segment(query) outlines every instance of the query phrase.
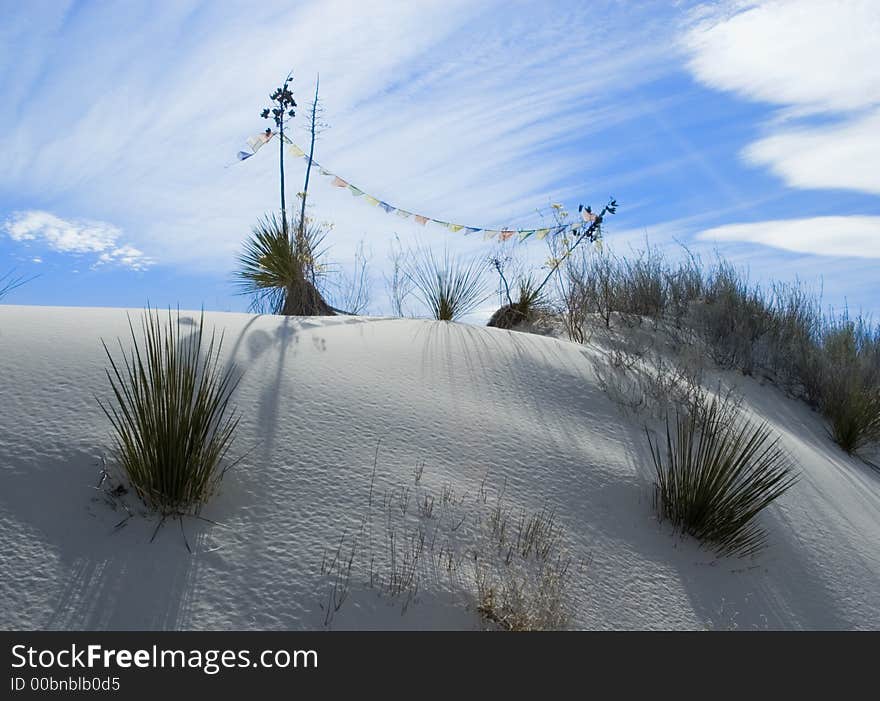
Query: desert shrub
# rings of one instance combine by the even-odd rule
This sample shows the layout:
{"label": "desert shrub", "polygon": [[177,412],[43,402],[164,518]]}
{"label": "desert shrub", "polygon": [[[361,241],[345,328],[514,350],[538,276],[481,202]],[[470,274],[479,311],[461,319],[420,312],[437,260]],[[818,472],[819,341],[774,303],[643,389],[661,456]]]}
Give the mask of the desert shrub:
{"label": "desert shrub", "polygon": [[679,263],[675,268],[666,272],[667,282],[667,288],[666,310],[676,327],[680,328],[691,310],[693,304],[702,298],[704,293],[704,280],[703,271],[699,259],[689,251],[686,251],[688,257]]}
{"label": "desert shrub", "polygon": [[368,266],[369,256],[365,250],[363,240],[356,247],[350,271],[340,268],[334,271],[334,281],[330,298],[333,304],[334,309],[344,310],[345,314],[357,315],[366,313],[371,301],[371,284]]}
{"label": "desert shrub", "polygon": [[492,508],[488,517],[488,551],[480,556],[474,551],[474,583],[478,613],[488,623],[503,630],[514,631],[558,630],[568,627],[570,615],[568,601],[571,578],[574,574],[571,560],[563,546],[565,531],[557,521],[555,511],[546,507],[537,512],[529,513],[521,511],[518,515],[500,500]]}
{"label": "desert shrub", "polygon": [[752,374],[761,358],[759,344],[769,332],[771,313],[759,287],[751,287],[747,280],[729,263],[721,260],[708,277],[704,291],[704,302],[696,307],[695,324],[708,343],[714,360],[723,366],[740,368],[745,374]]}
{"label": "desert shrub", "polygon": [[799,282],[792,284],[775,283],[772,288],[770,311],[770,330],[768,335],[766,367],[778,380],[796,394],[807,396],[813,381],[810,376],[813,370],[816,345],[821,335],[823,320],[818,297],[807,292]]}
{"label": "desert shrub", "polygon": [[324,268],[319,261],[323,254],[321,247],[325,234],[325,227],[309,220],[300,235],[298,221],[289,221],[285,227],[284,222],[272,214],[259,222],[253,229],[239,258],[239,268],[235,275],[242,294],[252,295],[252,310],[276,314],[310,316],[335,314],[333,308],[328,305],[318,288]]}
{"label": "desert shrub", "polygon": [[813,400],[829,421],[832,438],[848,453],[853,453],[868,444],[880,440],[880,327],[872,328],[868,322],[860,318],[851,321],[845,314],[825,324],[819,347],[815,351],[809,379],[809,385]]}
{"label": "desert shrub", "polygon": [[723,400],[712,400],[702,416],[677,414],[673,432],[667,419],[665,460],[659,444],[648,435],[656,476],[656,502],[659,514],[683,532],[714,548],[718,554],[744,556],[756,553],[765,545],[766,533],[755,521],[757,514],[791,487],[796,480],[791,463],[766,425],[738,419],[731,421]]}
{"label": "desert shrub", "polygon": [[468,260],[453,256],[447,249],[439,259],[430,249],[416,251],[408,258],[405,273],[415,288],[414,292],[426,306],[434,319],[450,321],[456,320],[473,311],[486,299],[482,260],[476,259]]}
{"label": "desert shrub", "polygon": [[613,313],[620,310],[620,300],[623,295],[622,284],[622,271],[620,261],[607,249],[582,249],[575,255],[571,256],[566,260],[563,277],[564,284],[563,301],[569,323],[576,332],[573,340],[583,339],[585,335],[585,326],[594,314],[603,323],[606,328],[610,327]]}
{"label": "desert shrub", "polygon": [[661,318],[667,307],[667,265],[662,255],[656,248],[647,247],[630,259],[626,259],[621,262],[621,291],[619,303],[619,311],[641,317]]}
{"label": "desert shrub", "polygon": [[231,396],[239,380],[232,365],[223,369],[220,360],[222,341],[213,331],[205,347],[203,315],[190,335],[182,339],[180,312],[174,317],[169,309],[167,322],[162,321],[160,314],[147,308],[142,320],[142,334],[138,336],[129,317],[132,347],[127,353],[119,339],[121,359],[116,359],[102,340],[111,367],[105,370],[113,392],[113,401],[99,403],[112,425],[116,459],[139,497],[151,508],[165,515],[197,512],[212,493],[228,468],[222,466],[232,443],[239,419],[230,405]]}
{"label": "desert shrub", "polygon": [[391,312],[394,316],[401,317],[407,316],[406,302],[412,293],[413,287],[411,280],[407,277],[405,270],[405,264],[408,254],[402,247],[400,240],[396,235],[391,245],[388,256],[391,271],[389,275],[384,276],[386,290],[390,304]]}

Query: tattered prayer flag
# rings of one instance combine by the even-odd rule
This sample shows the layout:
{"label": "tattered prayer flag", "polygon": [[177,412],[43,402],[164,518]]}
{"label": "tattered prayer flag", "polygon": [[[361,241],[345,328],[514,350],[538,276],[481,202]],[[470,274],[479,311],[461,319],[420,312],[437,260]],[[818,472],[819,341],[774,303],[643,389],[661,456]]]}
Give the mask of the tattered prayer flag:
{"label": "tattered prayer flag", "polygon": [[295,157],[305,157],[305,152],[297,146],[295,144],[291,144],[288,148],[288,152]]}
{"label": "tattered prayer flag", "polygon": [[502,241],[505,241],[509,239],[513,236],[515,232],[510,230],[502,230],[499,234],[498,238]]}
{"label": "tattered prayer flag", "polygon": [[324,176],[329,176],[334,175],[322,167],[319,167],[319,172]]}
{"label": "tattered prayer flag", "polygon": [[344,188],[348,188],[348,183],[339,177],[334,175],[334,180],[332,181],[332,185],[337,187]]}
{"label": "tattered prayer flag", "polygon": [[526,230],[524,231],[520,231],[519,234],[519,240],[522,241],[529,237],[530,236],[536,232],[533,230]]}
{"label": "tattered prayer flag", "polygon": [[239,151],[237,155],[238,161],[242,161],[254,155],[254,153],[252,152]]}
{"label": "tattered prayer flag", "polygon": [[265,144],[274,136],[274,132],[267,130],[267,131],[248,138],[246,142],[254,153]]}
{"label": "tattered prayer flag", "polygon": [[379,200],[368,195],[364,195],[364,199],[371,204],[371,205],[376,206],[380,204]]}
{"label": "tattered prayer flag", "polygon": [[423,226],[428,222],[428,218],[420,215],[415,215],[414,218],[417,223]]}
{"label": "tattered prayer flag", "polygon": [[348,188],[353,196],[360,196],[364,195],[364,192],[358,188],[350,184],[349,183]]}
{"label": "tattered prayer flag", "polygon": [[535,231],[536,237],[541,240],[545,238],[550,232],[550,228],[546,228]]}
{"label": "tattered prayer flag", "polygon": [[494,238],[495,236],[498,232],[497,230],[485,230],[484,233],[484,240],[488,240]]}
{"label": "tattered prayer flag", "polygon": [[448,227],[452,232],[457,232],[464,228],[462,225],[453,224],[449,224]]}
{"label": "tattered prayer flag", "polygon": [[399,216],[403,218],[407,218],[412,215],[411,214],[410,212],[404,210],[398,209],[396,213]]}
{"label": "tattered prayer flag", "polygon": [[598,218],[597,215],[591,212],[586,209],[582,209],[582,217],[585,222],[594,222]]}
{"label": "tattered prayer flag", "polygon": [[472,227],[466,227],[466,235],[467,235],[481,231],[483,229]]}
{"label": "tattered prayer flag", "polygon": [[394,207],[383,201],[379,201],[379,205],[386,213],[390,213],[394,211],[395,211],[395,207]]}

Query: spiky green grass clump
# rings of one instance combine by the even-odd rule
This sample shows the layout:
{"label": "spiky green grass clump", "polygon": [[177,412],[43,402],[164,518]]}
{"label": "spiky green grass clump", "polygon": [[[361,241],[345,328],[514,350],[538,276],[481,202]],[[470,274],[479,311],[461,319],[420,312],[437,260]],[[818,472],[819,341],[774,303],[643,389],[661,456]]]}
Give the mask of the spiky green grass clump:
{"label": "spiky green grass clump", "polygon": [[661,517],[670,521],[675,527],[714,548],[719,555],[746,556],[757,553],[766,543],[766,533],[755,521],[756,515],[790,488],[796,480],[792,465],[766,425],[731,418],[723,400],[712,399],[700,416],[677,414],[674,436],[667,420],[665,461],[659,445],[648,436],[656,473],[657,507]]}
{"label": "spiky green grass clump", "polygon": [[229,402],[240,378],[233,366],[221,367],[222,333],[218,340],[213,330],[205,348],[203,314],[188,336],[182,337],[180,312],[174,318],[169,308],[167,322],[162,320],[160,314],[148,308],[143,316],[141,334],[137,334],[129,316],[132,347],[127,352],[119,339],[121,359],[116,360],[102,339],[110,365],[106,373],[113,391],[113,402],[98,401],[112,425],[116,458],[135,491],[147,506],[165,515],[195,514],[213,492],[229,466],[222,466],[232,443],[239,418]]}
{"label": "spiky green grass clump", "polygon": [[414,286],[417,295],[427,307],[433,317],[438,320],[454,321],[475,310],[486,298],[485,291],[484,266],[479,259],[467,260],[452,256],[447,249],[441,258],[437,258],[431,250],[417,252],[410,257],[405,273]]}
{"label": "spiky green grass clump", "polygon": [[284,221],[273,214],[257,222],[239,257],[239,267],[235,274],[241,293],[252,296],[251,310],[275,314],[305,316],[331,315],[335,313],[318,290],[324,267],[319,261],[325,252],[321,248],[325,233],[323,226],[309,220],[300,232],[299,220]]}

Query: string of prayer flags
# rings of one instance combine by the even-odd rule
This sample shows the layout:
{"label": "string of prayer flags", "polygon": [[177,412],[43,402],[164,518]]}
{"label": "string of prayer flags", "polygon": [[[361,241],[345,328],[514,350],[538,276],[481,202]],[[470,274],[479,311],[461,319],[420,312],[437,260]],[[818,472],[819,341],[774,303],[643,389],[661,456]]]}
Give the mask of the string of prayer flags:
{"label": "string of prayer flags", "polygon": [[[467,226],[435,219],[401,209],[370,195],[312,160],[311,162],[322,176],[332,178],[331,184],[336,187],[348,190],[353,196],[362,198],[371,205],[379,207],[388,214],[393,213],[404,219],[412,217],[417,224],[425,227],[429,222],[445,228],[454,233],[464,230],[465,236],[482,232],[485,240],[496,238],[501,241],[507,241],[516,236],[520,242],[534,235],[537,239],[542,240],[552,233],[556,234],[568,229],[575,229],[574,225],[565,224],[541,229],[514,230],[506,228],[499,230]],[[237,157],[239,161],[248,159],[277,134],[269,129],[246,140],[251,152],[239,151]],[[292,157],[309,159],[309,155],[286,136],[282,138],[287,146],[287,151]],[[580,210],[583,221],[592,224],[599,218],[588,207]],[[561,210],[562,205],[553,204],[554,209]]]}

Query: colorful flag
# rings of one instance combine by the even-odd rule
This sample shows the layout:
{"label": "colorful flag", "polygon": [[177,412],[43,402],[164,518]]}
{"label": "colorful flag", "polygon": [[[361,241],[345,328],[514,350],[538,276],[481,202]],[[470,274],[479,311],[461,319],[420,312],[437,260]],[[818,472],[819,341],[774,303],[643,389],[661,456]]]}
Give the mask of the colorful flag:
{"label": "colorful flag", "polygon": [[523,241],[524,240],[536,232],[533,230],[526,230],[524,231],[520,231],[519,234],[519,241]]}
{"label": "colorful flag", "polygon": [[550,233],[551,229],[547,228],[542,229],[538,230],[535,232],[537,238],[542,240]]}
{"label": "colorful flag", "polygon": [[495,237],[495,235],[499,232],[496,230],[484,230],[484,237],[483,235],[484,240],[489,240]]}
{"label": "colorful flag", "polygon": [[364,195],[364,192],[358,188],[350,184],[349,183],[348,188],[353,196],[360,196]]}
{"label": "colorful flag", "polygon": [[585,208],[581,212],[583,220],[586,222],[594,222],[598,218],[597,215],[589,211]]}
{"label": "colorful flag", "polygon": [[306,155],[304,151],[294,144],[290,144],[288,148],[288,152],[295,157],[305,157]]}
{"label": "colorful flag", "polygon": [[466,235],[467,235],[481,231],[483,229],[472,227],[466,227]]}
{"label": "colorful flag", "polygon": [[462,225],[452,224],[448,224],[447,227],[450,231],[455,232],[457,232],[464,228]]}
{"label": "colorful flag", "polygon": [[428,218],[420,215],[415,215],[414,218],[417,223],[423,226],[428,222]]}
{"label": "colorful flag", "polygon": [[396,208],[383,201],[379,201],[379,205],[386,213],[390,213],[394,211],[395,211]]}
{"label": "colorful flag", "polygon": [[364,195],[364,199],[371,204],[371,205],[376,206],[380,204],[379,200],[368,195]]}
{"label": "colorful flag", "polygon": [[332,185],[337,187],[344,188],[348,188],[348,183],[339,177],[334,175],[334,180],[332,181]]}
{"label": "colorful flag", "polygon": [[396,213],[399,216],[403,218],[407,218],[412,215],[411,214],[410,212],[404,210],[398,209]]}
{"label": "colorful flag", "polygon": [[498,236],[499,240],[505,241],[509,239],[513,236],[515,232],[510,230],[502,230]]}
{"label": "colorful flag", "polygon": [[239,151],[237,155],[238,160],[241,161],[245,160],[250,157],[254,155],[254,153],[252,152]]}

